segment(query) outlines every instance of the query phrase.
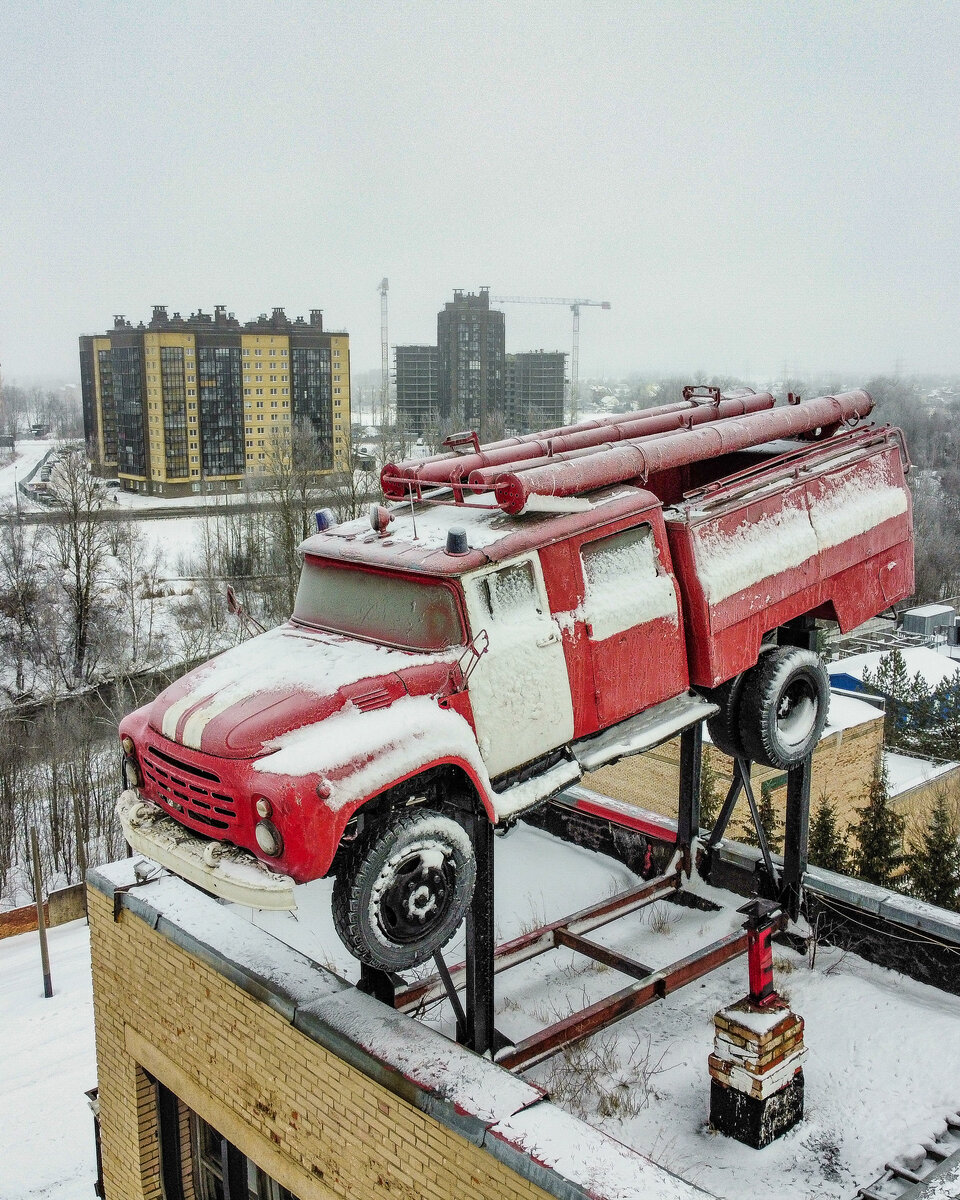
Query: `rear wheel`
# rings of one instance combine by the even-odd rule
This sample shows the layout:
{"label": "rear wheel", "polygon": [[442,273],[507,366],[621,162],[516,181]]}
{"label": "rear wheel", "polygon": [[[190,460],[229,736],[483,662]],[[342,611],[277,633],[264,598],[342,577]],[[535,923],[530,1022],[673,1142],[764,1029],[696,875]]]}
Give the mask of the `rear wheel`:
{"label": "rear wheel", "polygon": [[732,758],[741,757],[745,754],[740,733],[740,701],[744,675],[739,675],[708,692],[708,699],[719,706],[720,711],[706,721],[711,743],[722,753]]}
{"label": "rear wheel", "polygon": [[822,660],[812,651],[783,645],[765,653],[755,667],[745,675],[740,703],[740,736],[746,757],[761,764],[782,769],[795,766],[810,754],[818,743],[827,719],[829,700],[829,680]]}
{"label": "rear wheel", "polygon": [[472,846],[464,828],[452,818],[428,809],[394,812],[371,825],[350,848],[338,872],[333,890],[333,917],[337,932],[347,949],[364,964],[388,971],[404,970],[423,963],[450,940],[465,915],[471,899],[476,875],[476,865]]}

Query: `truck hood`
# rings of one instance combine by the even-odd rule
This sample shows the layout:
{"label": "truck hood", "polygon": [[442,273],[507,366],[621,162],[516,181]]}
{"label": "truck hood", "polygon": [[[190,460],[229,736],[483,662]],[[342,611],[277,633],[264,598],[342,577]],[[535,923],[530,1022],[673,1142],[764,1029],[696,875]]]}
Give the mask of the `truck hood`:
{"label": "truck hood", "polygon": [[149,708],[149,723],[156,732],[177,743],[218,757],[251,758],[264,753],[266,744],[291,731],[315,723],[350,705],[363,711],[387,706],[409,691],[400,673],[432,665],[438,672],[415,672],[422,691],[425,673],[436,687],[447,671],[452,658],[396,650],[332,633],[308,630],[287,624],[239,645],[191,671],[162,692]]}

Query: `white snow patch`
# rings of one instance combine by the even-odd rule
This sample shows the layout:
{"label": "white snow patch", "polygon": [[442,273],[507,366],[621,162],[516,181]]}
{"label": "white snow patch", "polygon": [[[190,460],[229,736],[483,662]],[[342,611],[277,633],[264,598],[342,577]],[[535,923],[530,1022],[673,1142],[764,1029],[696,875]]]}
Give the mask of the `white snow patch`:
{"label": "white snow patch", "polygon": [[884,760],[887,770],[889,785],[889,796],[893,798],[940,777],[958,771],[960,764],[953,762],[937,762],[885,751]]}
{"label": "white snow patch", "polygon": [[330,633],[301,631],[290,625],[284,625],[247,641],[216,657],[199,669],[192,681],[189,693],[170,706],[163,716],[163,734],[174,739],[178,721],[185,711],[204,700],[202,707],[190,717],[183,734],[183,743],[200,750],[203,732],[209,722],[235,704],[251,696],[264,693],[298,691],[314,695],[329,695],[346,684],[368,678],[373,678],[408,667],[437,661],[437,656],[420,655]]}
{"label": "white snow patch", "polygon": [[876,460],[867,468],[852,468],[843,479],[826,481],[829,491],[810,505],[810,518],[821,549],[830,548],[864,533],[882,523],[907,511],[907,495],[905,489],[888,484],[882,461]]}
{"label": "white snow patch", "polygon": [[666,618],[676,623],[679,619],[675,586],[670,576],[658,570],[659,560],[652,534],[649,530],[629,530],[597,545],[584,547],[582,553],[586,594],[583,606],[585,619],[592,627],[592,638],[599,641],[658,618]]}
{"label": "white snow patch", "polygon": [[524,1149],[540,1162],[580,1185],[588,1195],[614,1200],[694,1200],[705,1195],[702,1190],[679,1178],[670,1175],[634,1150],[611,1137],[590,1136],[576,1118],[549,1103],[528,1108],[499,1124],[493,1132]]}
{"label": "white snow patch", "polygon": [[[911,679],[918,673],[929,688],[934,689],[943,682],[954,678],[960,668],[960,664],[946,656],[926,647],[906,647],[899,650],[904,659],[907,675]],[[843,673],[862,681],[865,671],[876,672],[891,651],[885,650],[852,655],[829,663],[828,670],[831,675]]]}
{"label": "white snow patch", "polygon": [[459,758],[469,764],[489,794],[489,780],[470,724],[454,710],[440,708],[433,697],[403,697],[386,709],[363,712],[350,705],[327,719],[283,735],[266,745],[272,752],[254,764],[254,769],[268,773],[301,776],[315,773],[329,776],[360,763],[339,779],[328,779],[332,794],[323,802],[334,812],[355,799],[367,797],[427,764],[442,758]]}
{"label": "white snow patch", "polygon": [[781,509],[752,522],[745,520],[729,534],[708,523],[692,530],[698,571],[709,603],[717,603],[766,579],[797,567],[827,549],[863,534],[878,525],[907,511],[907,490],[888,483],[880,461],[849,471],[843,479],[826,481],[827,491],[820,497],[808,495],[809,506],[787,499]]}
{"label": "white snow patch", "polygon": [[693,540],[698,572],[708,602],[715,604],[765,579],[801,565],[818,553],[818,543],[806,509],[786,504],[782,509],[751,523],[745,521],[728,534],[707,523],[693,530]]}
{"label": "white snow patch", "polygon": [[554,794],[562,788],[574,782],[578,782],[582,775],[582,770],[577,762],[561,762],[546,772],[493,796],[496,813],[499,821],[529,808],[543,798]]}
{"label": "white snow patch", "polygon": [[884,719],[882,710],[864,701],[831,691],[829,698],[828,720],[822,736],[826,737],[835,732]]}
{"label": "white snow patch", "polygon": [[[460,526],[466,530],[469,544],[472,548],[483,548],[494,544],[517,530],[517,525],[500,510],[452,504],[418,505],[413,516],[409,503],[397,502],[389,507],[393,519],[388,525],[384,540],[394,539],[428,550],[444,550],[449,529]],[[332,536],[351,535],[381,539],[373,534],[368,517],[364,516],[336,527]],[[309,551],[309,540],[304,547]]]}

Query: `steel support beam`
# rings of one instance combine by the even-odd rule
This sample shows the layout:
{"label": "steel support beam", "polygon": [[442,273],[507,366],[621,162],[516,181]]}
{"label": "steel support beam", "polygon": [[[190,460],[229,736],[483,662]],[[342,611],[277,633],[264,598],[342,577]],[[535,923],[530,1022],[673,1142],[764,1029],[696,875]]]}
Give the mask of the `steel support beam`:
{"label": "steel support beam", "polygon": [[511,1070],[525,1070],[550,1057],[572,1044],[591,1036],[709,972],[726,962],[746,952],[748,945],[748,933],[740,932],[728,936],[611,996],[584,1009],[525,1039],[496,1059],[501,1065]]}
{"label": "steel support beam", "polygon": [[803,883],[807,865],[812,767],[812,761],[809,756],[788,772],[785,822],[783,866],[780,897],[783,908],[795,922],[799,918]]}
{"label": "steel support beam", "polygon": [[[479,1054],[492,1053],[495,1048],[494,1011],[495,941],[494,918],[494,828],[483,809],[471,814],[471,833],[477,865],[477,877],[466,925],[466,1045]],[[452,978],[446,984],[452,986]]]}
{"label": "steel support beam", "polygon": [[689,877],[691,871],[693,841],[699,835],[702,752],[702,722],[682,730],[680,742],[680,771],[678,805],[677,843],[681,850],[684,873]]}
{"label": "steel support beam", "polygon": [[[662,876],[520,936],[496,948],[493,957],[493,969],[496,974],[554,949],[557,945],[557,931],[563,929],[575,936],[582,935],[630,913],[676,893],[680,885],[680,871]],[[448,989],[439,974],[398,990],[396,997],[396,1009],[409,1012],[444,996]],[[467,963],[461,963],[449,969],[450,982],[461,989],[467,981]]]}

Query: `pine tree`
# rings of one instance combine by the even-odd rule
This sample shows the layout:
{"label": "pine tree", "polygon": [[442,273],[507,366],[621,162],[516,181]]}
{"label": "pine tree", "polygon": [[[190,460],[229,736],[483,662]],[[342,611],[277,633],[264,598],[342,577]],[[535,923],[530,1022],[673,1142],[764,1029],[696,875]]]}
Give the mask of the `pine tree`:
{"label": "pine tree", "polygon": [[700,789],[700,826],[712,830],[720,809],[720,797],[718,793],[718,777],[709,752],[705,746],[701,762]]}
{"label": "pine tree", "polygon": [[839,873],[845,873],[849,868],[850,850],[846,836],[838,829],[836,806],[831,798],[824,794],[820,798],[809,831],[808,858],[811,864]]}
{"label": "pine tree", "polygon": [[[760,820],[768,846],[772,853],[779,853],[782,848],[782,826],[776,806],[774,802],[772,788],[762,787],[757,807]],[[759,839],[745,797],[738,801],[737,809],[741,811],[745,809],[745,815],[741,817],[739,825],[740,840],[746,845],[759,846]]]}
{"label": "pine tree", "polygon": [[945,795],[940,793],[931,812],[927,827],[918,840],[912,843],[907,859],[911,893],[920,899],[953,911],[960,911],[960,850],[956,814],[949,811]]}
{"label": "pine tree", "polygon": [[902,843],[904,818],[889,808],[889,780],[882,752],[878,755],[865,806],[858,810],[859,818],[853,831],[858,843],[853,855],[853,863],[857,875],[868,882],[888,886],[892,883],[895,871],[903,862]]}

